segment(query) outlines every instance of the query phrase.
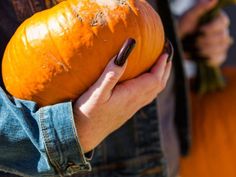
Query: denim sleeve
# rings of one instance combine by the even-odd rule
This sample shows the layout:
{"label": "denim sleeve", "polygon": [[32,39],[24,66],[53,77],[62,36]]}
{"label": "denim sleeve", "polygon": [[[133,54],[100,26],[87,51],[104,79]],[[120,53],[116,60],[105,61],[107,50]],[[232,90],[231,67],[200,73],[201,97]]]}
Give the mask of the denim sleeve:
{"label": "denim sleeve", "polygon": [[73,117],[72,104],[71,102],[61,103],[56,105],[39,108],[37,106],[34,102],[21,100],[10,97],[7,96],[1,88],[0,91],[0,171],[8,172],[24,176],[65,176],[84,171],[91,171],[91,167],[85,156],[80,146],[75,127]]}

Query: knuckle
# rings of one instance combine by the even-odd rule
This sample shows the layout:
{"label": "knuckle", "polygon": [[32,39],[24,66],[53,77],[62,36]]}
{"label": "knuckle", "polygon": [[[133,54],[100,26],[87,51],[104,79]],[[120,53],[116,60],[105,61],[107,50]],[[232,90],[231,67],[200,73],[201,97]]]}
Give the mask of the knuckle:
{"label": "knuckle", "polygon": [[162,81],[160,84],[159,89],[158,87],[158,91],[162,91],[166,86],[166,82]]}
{"label": "knuckle", "polygon": [[155,92],[155,94],[158,92],[162,91],[166,86],[165,80],[164,82],[163,79],[159,78],[156,78],[156,84],[154,85],[154,89],[153,89]]}
{"label": "knuckle", "polygon": [[153,81],[152,82],[156,85],[160,85],[162,81],[162,78],[159,76],[154,76],[152,77]]}
{"label": "knuckle", "polygon": [[[127,99],[133,99],[134,96],[136,96],[138,91],[132,87],[129,87],[131,86],[125,83],[123,83],[119,85],[119,89],[123,90],[123,92]],[[132,82],[131,79],[130,82]]]}
{"label": "knuckle", "polygon": [[137,91],[130,88],[131,87],[126,87],[125,89],[126,95],[128,95],[130,99],[133,99],[134,95],[138,94],[137,93]]}
{"label": "knuckle", "polygon": [[102,96],[101,98],[102,93],[98,91],[94,91],[94,92],[91,97],[91,99],[94,101],[92,101],[94,105],[97,104],[99,104],[101,101]]}
{"label": "knuckle", "polygon": [[141,108],[153,102],[153,101],[156,97],[157,96],[149,95],[144,98],[146,99],[142,99],[142,100],[139,105],[139,108]]}
{"label": "knuckle", "polygon": [[148,99],[145,103],[144,106],[151,104],[156,97],[156,96],[153,98]]}
{"label": "knuckle", "polygon": [[108,82],[112,82],[112,83],[117,81],[118,80],[120,75],[119,74],[118,72],[113,71],[109,71],[105,76],[105,80]]}
{"label": "knuckle", "polygon": [[164,78],[160,77],[156,76],[157,77],[153,77],[153,81],[154,79],[153,84],[153,90],[157,91],[158,92],[162,90],[166,87],[166,82],[162,79]]}
{"label": "knuckle", "polygon": [[99,89],[95,89],[91,94],[90,98],[89,99],[92,104],[96,106],[98,106],[106,103],[108,100],[109,99],[107,93],[104,92]]}
{"label": "knuckle", "polygon": [[154,91],[149,97],[149,98],[146,99],[146,104],[149,104],[153,102],[157,97],[160,91],[156,91],[158,90]]}

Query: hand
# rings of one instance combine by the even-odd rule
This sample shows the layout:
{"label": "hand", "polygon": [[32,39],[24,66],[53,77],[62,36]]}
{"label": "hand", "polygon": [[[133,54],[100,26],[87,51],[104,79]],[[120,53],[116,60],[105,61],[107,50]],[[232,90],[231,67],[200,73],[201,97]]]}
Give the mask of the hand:
{"label": "hand", "polygon": [[197,4],[191,8],[191,9],[184,13],[180,19],[179,18],[177,30],[180,38],[182,39],[186,36],[195,32],[198,30],[198,26],[199,20],[204,14],[215,7],[218,1],[219,0],[198,0]]}
{"label": "hand", "polygon": [[211,66],[219,66],[223,64],[227,57],[227,54],[229,49],[233,42],[231,36],[230,38],[229,27],[230,21],[227,15],[222,11],[212,22],[201,27],[199,30],[202,34],[202,35],[198,37],[196,44],[197,47],[199,51],[199,55],[203,57],[208,59],[208,64]]}
{"label": "hand", "polygon": [[198,25],[199,19],[207,12],[211,9],[214,8],[218,1],[216,0],[199,0],[199,2],[191,9],[183,15],[180,19],[178,27],[178,32],[182,40],[186,36],[194,33],[198,31],[202,34],[197,37],[195,46],[197,47],[199,56],[203,57],[208,59],[208,64],[212,66],[219,66],[225,61],[227,57],[227,53],[229,48],[232,43],[232,39],[229,33],[229,27],[230,21],[227,15],[223,11],[212,21],[205,25],[200,27]]}
{"label": "hand", "polygon": [[136,113],[139,109],[148,104],[164,89],[170,74],[171,68],[171,62],[167,62],[168,54],[163,54],[158,61],[153,67],[150,72],[145,73],[138,77],[118,84],[120,78],[124,72],[126,67],[126,62],[123,67],[121,67],[114,64],[114,57],[110,62],[105,69],[103,73],[94,85],[86,92],[75,102],[73,110],[74,110],[75,122],[81,145],[84,151],[87,152],[93,149],[106,137],[121,126]]}

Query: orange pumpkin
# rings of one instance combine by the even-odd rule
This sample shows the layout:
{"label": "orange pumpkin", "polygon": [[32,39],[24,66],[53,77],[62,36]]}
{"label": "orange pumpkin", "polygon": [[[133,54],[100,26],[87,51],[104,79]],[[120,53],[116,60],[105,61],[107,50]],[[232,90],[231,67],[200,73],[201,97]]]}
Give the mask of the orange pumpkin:
{"label": "orange pumpkin", "polygon": [[193,133],[193,141],[192,150],[190,154],[187,158],[183,158],[181,162],[181,177],[235,177],[236,175],[235,161],[236,157],[236,88],[236,68],[227,68],[223,72],[227,79],[227,85],[226,89],[221,92],[218,92],[206,95],[200,98],[196,95],[192,95],[193,123],[192,121]]}
{"label": "orange pumpkin", "polygon": [[7,90],[13,95],[19,98],[36,101],[40,106],[53,104],[61,101],[75,99],[87,89],[100,75],[108,62],[119,50],[125,40],[130,37],[136,40],[136,47],[129,58],[128,66],[121,80],[122,81],[135,77],[148,69],[152,66],[163,49],[164,43],[164,32],[161,20],[158,15],[145,0],[68,0],[62,2],[50,9],[38,13],[29,18],[19,27],[7,46],[4,56],[2,65],[3,79]]}

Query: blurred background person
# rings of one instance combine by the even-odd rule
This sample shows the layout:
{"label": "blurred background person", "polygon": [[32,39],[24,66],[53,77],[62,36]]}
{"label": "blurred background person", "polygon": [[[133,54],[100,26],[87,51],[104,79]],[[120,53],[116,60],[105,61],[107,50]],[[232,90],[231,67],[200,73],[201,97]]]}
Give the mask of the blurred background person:
{"label": "blurred background person", "polygon": [[[221,55],[221,57],[209,63],[214,65],[221,66],[226,83],[226,87],[222,90],[199,96],[198,94],[192,92],[191,96],[192,114],[192,122],[191,127],[193,128],[192,133],[192,147],[188,156],[182,159],[181,164],[181,177],[220,177],[224,176],[231,177],[236,177],[235,161],[236,155],[236,139],[235,135],[236,125],[236,113],[234,100],[236,100],[236,59],[235,61],[236,53],[235,54],[236,45],[233,45],[234,39],[236,35],[236,25],[233,20],[236,15],[235,6],[229,6],[217,16],[223,20],[220,21],[215,18],[216,22],[212,21],[213,27],[218,30],[211,30],[211,25],[207,25],[205,28],[205,35],[202,37],[197,39],[199,50],[204,50],[205,54],[208,54],[208,58],[216,58],[212,54],[217,53]],[[186,25],[179,23],[177,26],[188,29],[192,29],[194,20],[194,17],[182,16],[183,15],[194,9],[198,11],[196,7],[198,6],[199,2],[204,2],[199,0],[175,0],[172,4],[172,8],[173,12],[182,23],[187,20],[190,23]],[[191,60],[185,60],[185,64],[188,77],[196,77],[196,64]],[[213,52],[210,52],[211,44],[216,47],[212,48]],[[186,55],[184,56],[188,59],[192,59]],[[229,30],[224,27],[229,26]]]}

